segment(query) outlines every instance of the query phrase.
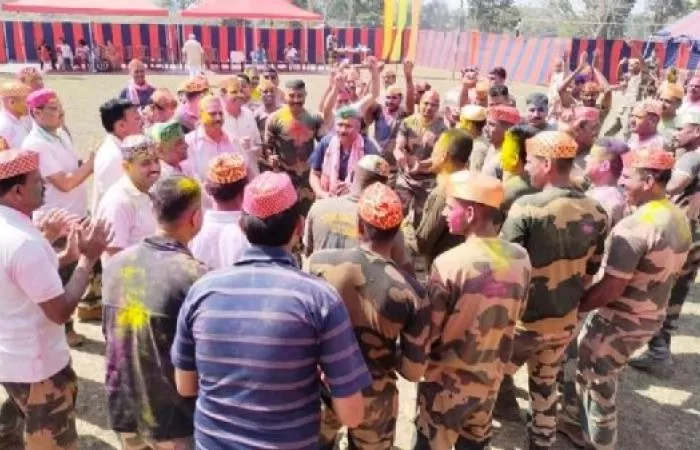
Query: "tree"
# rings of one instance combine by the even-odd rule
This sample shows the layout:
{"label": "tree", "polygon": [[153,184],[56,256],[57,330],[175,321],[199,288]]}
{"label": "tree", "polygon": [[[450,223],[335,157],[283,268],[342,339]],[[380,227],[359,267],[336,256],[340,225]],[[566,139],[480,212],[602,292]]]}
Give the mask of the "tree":
{"label": "tree", "polygon": [[421,13],[421,28],[436,30],[454,29],[459,20],[459,16],[458,11],[451,10],[445,0],[434,0],[434,1],[423,6]]}
{"label": "tree", "polygon": [[167,8],[171,10],[182,10],[197,2],[197,0],[156,0],[156,5]]}
{"label": "tree", "polygon": [[478,27],[479,31],[486,32],[503,32],[509,30],[513,30],[520,19],[520,12],[514,5],[514,0],[473,0],[469,2],[469,13],[470,21],[474,23]]}

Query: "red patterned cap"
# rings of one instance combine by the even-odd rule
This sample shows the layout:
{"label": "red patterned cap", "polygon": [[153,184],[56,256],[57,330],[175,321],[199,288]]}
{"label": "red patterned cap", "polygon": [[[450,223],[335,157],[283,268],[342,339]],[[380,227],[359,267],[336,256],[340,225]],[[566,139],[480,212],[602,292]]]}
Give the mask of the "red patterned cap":
{"label": "red patterned cap", "polygon": [[377,228],[384,230],[389,230],[398,227],[403,220],[403,213],[401,201],[396,192],[387,186],[381,183],[374,183],[364,190],[358,202],[358,213],[360,218],[369,224]]}
{"label": "red patterned cap", "polygon": [[516,125],[520,123],[521,119],[520,114],[517,108],[511,106],[501,105],[496,105],[488,109],[488,119],[493,120],[504,122],[512,125]]}
{"label": "red patterned cap", "polygon": [[39,154],[35,152],[21,149],[12,149],[8,150],[0,151],[0,180],[8,179],[13,177],[31,172],[39,169]]}
{"label": "red patterned cap", "polygon": [[246,164],[242,157],[236,154],[228,153],[224,153],[213,158],[209,165],[207,175],[207,180],[213,183],[220,184],[227,184],[234,183],[243,179],[247,176],[247,169]]}
{"label": "red patterned cap", "polygon": [[661,148],[653,148],[649,149],[642,149],[628,152],[622,156],[625,167],[633,168],[659,170],[670,170],[674,167],[675,161],[673,154]]}
{"label": "red patterned cap", "polygon": [[29,94],[26,100],[27,105],[32,108],[40,108],[46,105],[52,100],[57,99],[57,94],[54,90],[46,88],[42,88]]}
{"label": "red patterned cap", "polygon": [[542,131],[526,141],[526,147],[527,153],[545,158],[560,159],[571,159],[576,157],[578,146],[576,142],[568,133],[561,131]]}
{"label": "red patterned cap", "polygon": [[290,208],[296,204],[298,197],[296,190],[290,178],[286,173],[282,173],[267,171],[254,178],[246,187],[244,191],[242,210],[249,215],[262,219],[278,214]]}

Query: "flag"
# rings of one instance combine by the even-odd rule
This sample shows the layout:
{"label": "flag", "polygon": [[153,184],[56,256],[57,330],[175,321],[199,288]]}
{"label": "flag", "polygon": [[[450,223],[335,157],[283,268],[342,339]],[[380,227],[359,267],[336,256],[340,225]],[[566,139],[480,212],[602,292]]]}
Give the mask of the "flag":
{"label": "flag", "polygon": [[411,11],[412,16],[411,21],[410,39],[409,43],[407,59],[415,61],[416,54],[417,50],[417,42],[418,38],[422,4],[422,0],[412,0]]}
{"label": "flag", "polygon": [[403,32],[407,22],[409,5],[409,0],[398,0],[398,10],[396,32],[396,36],[394,40],[391,56],[391,61],[398,61],[402,58],[403,36]]}
{"label": "flag", "polygon": [[394,40],[394,30],[395,8],[395,4],[396,0],[384,0],[384,11],[383,48],[382,55],[384,60],[388,60],[391,54]]}

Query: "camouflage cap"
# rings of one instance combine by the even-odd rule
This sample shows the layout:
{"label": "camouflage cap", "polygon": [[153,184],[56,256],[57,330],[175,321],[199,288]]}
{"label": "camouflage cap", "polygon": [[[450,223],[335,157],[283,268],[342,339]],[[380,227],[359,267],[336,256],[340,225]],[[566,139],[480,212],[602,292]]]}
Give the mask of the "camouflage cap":
{"label": "camouflage cap", "polygon": [[186,81],[181,84],[177,92],[180,93],[197,93],[204,92],[209,90],[209,84],[207,79],[200,76]]}
{"label": "camouflage cap", "polygon": [[362,220],[375,227],[384,230],[388,230],[396,228],[403,222],[403,208],[397,193],[387,186],[381,183],[374,183],[366,188],[361,195],[358,204],[358,212],[359,216]]}
{"label": "camouflage cap", "polygon": [[179,139],[184,137],[184,132],[179,122],[175,120],[163,123],[156,123],[150,128],[148,134],[155,143],[161,145],[167,145]]}
{"label": "camouflage cap", "polygon": [[390,175],[390,169],[389,165],[386,160],[381,157],[377,155],[364,155],[358,162],[358,167],[375,174],[384,177],[388,178]]}
{"label": "camouflage cap", "polygon": [[578,144],[569,134],[563,131],[542,131],[526,141],[526,150],[528,154],[541,157],[555,159],[571,159],[575,158],[578,150]]}
{"label": "camouflage cap", "polygon": [[478,203],[498,209],[502,206],[505,194],[502,182],[496,178],[480,172],[466,170],[462,170],[451,174],[447,188],[447,195],[453,198]]}
{"label": "camouflage cap", "polygon": [[460,119],[471,121],[485,121],[487,116],[487,109],[479,105],[469,104],[462,107],[460,111]]}
{"label": "camouflage cap", "polygon": [[144,156],[148,157],[155,156],[155,143],[147,135],[134,135],[126,137],[121,143],[120,148],[124,160],[131,160],[139,156]]}
{"label": "camouflage cap", "polygon": [[241,180],[247,177],[247,168],[245,160],[239,155],[231,153],[225,153],[219,155],[212,159],[209,165],[207,173],[207,181],[217,184],[230,184]]}
{"label": "camouflage cap", "polygon": [[674,167],[675,161],[673,154],[661,148],[647,148],[629,152],[623,155],[622,159],[625,167],[640,169],[665,170],[670,170]]}

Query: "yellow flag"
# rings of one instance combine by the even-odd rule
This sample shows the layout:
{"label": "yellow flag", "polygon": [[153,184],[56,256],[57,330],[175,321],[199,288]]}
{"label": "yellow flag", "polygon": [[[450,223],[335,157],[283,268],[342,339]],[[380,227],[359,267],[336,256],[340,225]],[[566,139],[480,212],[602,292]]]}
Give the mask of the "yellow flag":
{"label": "yellow flag", "polygon": [[406,25],[408,17],[409,0],[398,0],[398,9],[396,33],[396,38],[395,36],[391,57],[391,61],[399,61],[401,58],[403,43],[403,31]]}
{"label": "yellow flag", "polygon": [[417,49],[417,42],[418,38],[420,21],[422,4],[422,0],[412,0],[411,13],[412,13],[410,37],[407,59],[415,61]]}
{"label": "yellow flag", "polygon": [[395,4],[396,0],[384,0],[384,15],[383,44],[382,59],[387,60],[391,53],[393,42],[394,23],[395,15]]}

